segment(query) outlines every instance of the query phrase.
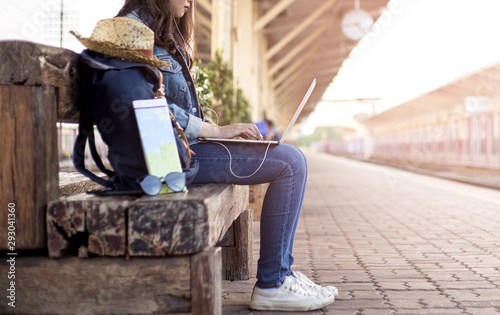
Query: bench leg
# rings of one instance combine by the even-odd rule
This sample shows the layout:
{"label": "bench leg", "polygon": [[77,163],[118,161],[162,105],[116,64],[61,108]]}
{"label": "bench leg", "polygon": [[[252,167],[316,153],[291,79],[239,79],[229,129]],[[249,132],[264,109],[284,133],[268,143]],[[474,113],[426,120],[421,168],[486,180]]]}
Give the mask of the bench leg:
{"label": "bench leg", "polygon": [[211,314],[218,315],[222,314],[222,293],[221,260],[221,249],[218,247],[214,247],[206,250],[198,254],[191,256],[191,314]]}
{"label": "bench leg", "polygon": [[252,209],[248,209],[241,214],[234,222],[232,226],[228,231],[220,244],[222,249],[222,277],[226,280],[248,280],[250,277],[253,251],[252,247],[253,241],[252,224]]}

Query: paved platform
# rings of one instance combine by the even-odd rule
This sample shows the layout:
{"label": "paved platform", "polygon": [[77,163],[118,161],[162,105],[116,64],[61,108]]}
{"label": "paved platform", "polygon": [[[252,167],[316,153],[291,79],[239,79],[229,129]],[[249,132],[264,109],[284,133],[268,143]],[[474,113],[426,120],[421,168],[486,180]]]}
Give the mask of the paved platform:
{"label": "paved platform", "polygon": [[[321,285],[336,285],[340,293],[334,303],[319,311],[288,313],[293,314],[377,315],[384,314],[500,314],[500,191],[450,181],[383,166],[341,158],[319,153],[307,153],[310,173],[305,200],[296,236],[294,251],[295,262],[294,269],[302,272]],[[223,282],[223,314],[275,314],[281,312],[260,312],[248,310],[248,305],[255,278],[259,244],[259,226],[254,224],[254,251],[253,278],[247,281]]]}

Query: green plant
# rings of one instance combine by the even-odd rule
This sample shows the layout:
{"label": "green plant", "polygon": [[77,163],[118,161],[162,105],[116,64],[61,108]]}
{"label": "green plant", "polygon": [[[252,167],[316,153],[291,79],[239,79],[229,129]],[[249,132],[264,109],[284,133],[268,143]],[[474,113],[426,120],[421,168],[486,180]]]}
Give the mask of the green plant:
{"label": "green plant", "polygon": [[212,86],[210,82],[210,70],[205,67],[200,66],[201,61],[196,61],[192,71],[193,78],[196,89],[197,96],[201,107],[204,110],[208,108],[211,108],[212,104],[213,94]]}
{"label": "green plant", "polygon": [[[228,63],[223,60],[221,51],[217,51],[214,59],[212,59],[206,68],[202,68],[197,64],[194,69],[193,78],[197,87],[198,98],[201,106],[207,116],[214,122],[218,120],[220,126],[239,122],[250,122],[251,120],[248,110],[249,104],[245,97],[241,89],[233,86],[233,72]],[[216,117],[207,109],[211,109],[217,113]]]}

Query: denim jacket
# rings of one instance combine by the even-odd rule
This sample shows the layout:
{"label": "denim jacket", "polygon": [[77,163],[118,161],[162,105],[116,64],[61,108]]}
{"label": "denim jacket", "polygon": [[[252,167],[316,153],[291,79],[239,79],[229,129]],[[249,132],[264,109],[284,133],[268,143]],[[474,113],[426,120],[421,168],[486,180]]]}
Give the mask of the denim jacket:
{"label": "denim jacket", "polygon": [[[176,53],[172,54],[167,50],[155,45],[153,52],[154,56],[168,63],[170,67],[164,67],[160,68],[163,75],[163,82],[165,86],[165,94],[169,108],[178,121],[181,126],[184,130],[186,136],[191,144],[198,142],[197,138],[201,130],[203,115],[197,97],[195,86],[191,75],[182,55],[182,50],[178,48]],[[131,13],[126,16],[149,25],[147,18],[141,19],[136,13]]]}

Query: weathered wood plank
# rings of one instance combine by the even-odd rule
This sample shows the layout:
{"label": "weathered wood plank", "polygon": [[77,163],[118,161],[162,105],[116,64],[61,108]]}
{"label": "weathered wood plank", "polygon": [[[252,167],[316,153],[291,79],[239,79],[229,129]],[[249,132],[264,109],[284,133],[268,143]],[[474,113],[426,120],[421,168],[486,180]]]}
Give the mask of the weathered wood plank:
{"label": "weathered wood plank", "polygon": [[208,208],[209,222],[215,222],[210,226],[209,237],[209,242],[210,246],[215,246],[216,243],[223,238],[226,232],[243,211],[247,209],[248,203],[248,186],[234,185],[230,185],[227,190],[225,190],[223,194],[213,194],[206,204],[211,204]]}
{"label": "weathered wood plank", "polygon": [[[135,258],[128,260],[121,258],[96,257],[88,259],[80,259],[75,257],[56,259],[40,257],[19,257],[16,260],[15,288],[16,298],[15,308],[8,306],[4,297],[4,303],[0,303],[0,314],[52,314],[154,314],[191,313],[191,276],[190,257],[184,256],[153,258]],[[0,264],[0,274],[8,275],[9,266],[6,259],[1,259]],[[222,281],[218,279],[219,286]]]}
{"label": "weathered wood plank", "polygon": [[147,256],[178,255],[195,253],[209,247],[213,247],[222,238],[233,222],[246,207],[248,202],[248,186],[240,186],[224,184],[209,184],[192,188],[188,194],[162,195],[149,198],[138,198],[129,209],[128,224],[128,251],[130,255]]}
{"label": "weathered wood plank", "polygon": [[[59,121],[77,121],[78,113],[76,105],[76,101],[78,94],[78,65],[81,58],[79,54],[66,49],[59,48],[23,41],[0,41],[0,85],[51,86],[56,88],[58,103],[54,106],[57,110],[57,116]],[[43,104],[35,104],[38,106]]]}
{"label": "weathered wood plank", "polygon": [[[11,203],[16,204],[16,250],[46,248],[46,233],[44,221],[46,205],[49,200],[56,199],[58,195],[58,171],[55,88],[48,86],[0,86],[0,131],[2,147],[0,151],[0,163],[2,170],[0,177],[0,203],[4,205]],[[0,249],[8,249],[6,240],[7,234],[7,216],[0,216]]]}
{"label": "weathered wood plank", "polygon": [[221,252],[220,248],[211,248],[201,253],[191,256],[191,314],[209,314],[220,315],[222,311],[221,256]]}
{"label": "weathered wood plank", "polygon": [[62,178],[60,171],[59,180],[59,197],[65,198],[84,193],[88,191],[102,189],[102,186],[93,181],[86,178],[85,176],[78,173],[80,176],[77,178],[84,178],[77,181],[66,184],[61,184],[62,179],[64,181],[65,174],[69,174],[64,172]]}
{"label": "weathered wood plank", "polygon": [[[95,197],[82,194],[65,199],[60,199],[50,203],[47,212],[48,246],[50,257],[60,257],[63,250],[77,246],[86,246],[79,236],[86,236],[82,233],[88,234],[88,252],[103,255],[125,255],[124,244],[128,244],[127,249],[130,256],[150,256],[183,255],[195,253],[216,245],[230,227],[232,223],[246,208],[248,197],[248,187],[225,184],[208,184],[197,187],[191,187],[188,194],[169,194],[152,197],[146,196],[140,198],[126,197]],[[128,221],[127,232],[123,223]]]}
{"label": "weathered wood plank", "polygon": [[128,201],[122,201],[115,203],[92,203],[91,208],[87,211],[86,224],[87,230],[89,234],[88,245],[88,252],[97,254],[103,256],[115,256],[124,255],[126,250],[126,208],[128,205]]}
{"label": "weathered wood plank", "polygon": [[208,234],[206,227],[208,225],[203,200],[204,195],[198,189],[190,190],[189,194],[163,195],[150,198],[146,197],[136,201],[133,206],[128,209],[128,253],[133,256],[157,256],[190,254],[208,247],[206,241]]}
{"label": "weathered wood plank", "polygon": [[[76,112],[77,74],[78,54],[67,50],[21,41],[0,41],[0,122],[0,131],[2,147],[0,162],[2,170],[0,180],[0,202],[5,205],[13,202],[16,206],[16,250],[46,248],[45,213],[47,202],[58,197],[58,176],[57,137],[56,124],[59,110],[60,117],[75,117]],[[6,216],[1,216],[0,221],[0,250],[7,249]]]}
{"label": "weathered wood plank", "polygon": [[95,197],[83,194],[64,199],[60,199],[49,203],[47,211],[47,229],[49,257],[61,257],[64,250],[76,251],[83,245],[89,252],[103,256],[114,256],[125,255],[126,247],[126,221],[127,211],[135,198],[129,197],[108,198],[106,197]]}

